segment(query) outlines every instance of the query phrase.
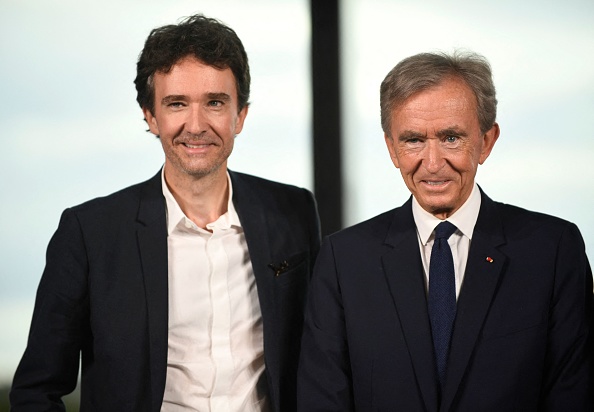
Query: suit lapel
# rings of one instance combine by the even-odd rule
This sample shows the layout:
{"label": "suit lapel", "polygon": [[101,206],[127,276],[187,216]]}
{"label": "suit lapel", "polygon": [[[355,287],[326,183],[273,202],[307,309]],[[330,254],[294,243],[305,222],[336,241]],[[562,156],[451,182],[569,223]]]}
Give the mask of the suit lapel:
{"label": "suit lapel", "polygon": [[271,282],[273,277],[268,275],[272,272],[267,272],[268,264],[272,262],[271,257],[271,250],[268,226],[268,222],[264,211],[269,209],[262,205],[262,200],[253,191],[247,183],[243,181],[242,175],[229,171],[233,186],[233,202],[242,225],[244,232],[257,285],[260,304],[263,318],[272,312],[273,292]]}
{"label": "suit lapel", "polygon": [[264,352],[266,368],[273,411],[280,409],[279,397],[274,395],[279,391],[278,383],[281,379],[280,374],[280,356],[275,337],[278,331],[276,315],[274,281],[273,272],[268,266],[272,261],[272,248],[270,234],[269,220],[274,218],[271,214],[273,210],[270,206],[263,204],[263,200],[254,186],[245,181],[245,175],[229,171],[233,186],[233,202],[242,225],[256,282],[259,302],[262,316],[263,328]]}
{"label": "suit lapel", "polygon": [[471,243],[463,284],[458,300],[456,316],[448,364],[448,369],[441,407],[441,411],[449,411],[469,362],[496,290],[500,275],[508,259],[497,248],[505,242],[501,220],[496,211],[494,202],[481,192],[482,198],[481,207]]}
{"label": "suit lapel", "polygon": [[383,267],[402,327],[402,331],[409,351],[416,379],[421,391],[427,412],[437,410],[438,398],[436,383],[437,379],[432,340],[428,315],[424,276],[418,241],[418,237],[412,214],[412,204],[410,199],[403,207],[396,209],[393,221],[388,233],[385,243],[393,248],[382,257]]}
{"label": "suit lapel", "polygon": [[168,344],[168,284],[167,235],[165,201],[162,194],[160,171],[156,176],[143,185],[141,190],[137,226],[137,237],[143,272],[147,306],[150,355],[151,384],[152,402],[154,410],[159,411],[165,386]]}

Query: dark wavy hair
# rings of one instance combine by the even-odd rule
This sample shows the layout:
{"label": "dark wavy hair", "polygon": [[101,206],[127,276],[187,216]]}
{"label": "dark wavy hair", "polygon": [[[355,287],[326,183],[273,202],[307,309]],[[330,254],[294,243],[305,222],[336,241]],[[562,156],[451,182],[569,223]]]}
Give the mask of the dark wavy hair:
{"label": "dark wavy hair", "polygon": [[423,53],[408,57],[397,64],[388,74],[382,83],[380,89],[381,123],[384,133],[390,138],[391,117],[395,108],[414,94],[437,85],[447,78],[452,77],[460,78],[468,85],[475,95],[477,103],[477,114],[482,134],[486,132],[494,125],[496,118],[497,104],[495,87],[493,82],[491,68],[487,60],[481,55],[471,52],[458,51],[450,55],[443,53]]}
{"label": "dark wavy hair", "polygon": [[134,81],[137,92],[137,101],[142,109],[147,108],[154,114],[154,90],[153,77],[156,72],[168,73],[175,64],[187,56],[192,56],[204,63],[220,70],[230,68],[235,78],[238,97],[238,111],[242,110],[248,103],[250,91],[250,75],[247,55],[241,41],[233,30],[217,20],[199,14],[183,19],[178,25],[168,25],[151,30],[137,63],[137,75]]}

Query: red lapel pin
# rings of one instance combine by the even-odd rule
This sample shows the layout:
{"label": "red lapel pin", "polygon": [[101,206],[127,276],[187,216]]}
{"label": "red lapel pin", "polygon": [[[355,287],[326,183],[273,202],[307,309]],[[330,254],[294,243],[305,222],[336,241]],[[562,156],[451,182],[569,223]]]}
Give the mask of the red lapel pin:
{"label": "red lapel pin", "polygon": [[493,258],[489,257],[486,257],[486,261],[490,263],[493,263],[494,259],[493,261]]}

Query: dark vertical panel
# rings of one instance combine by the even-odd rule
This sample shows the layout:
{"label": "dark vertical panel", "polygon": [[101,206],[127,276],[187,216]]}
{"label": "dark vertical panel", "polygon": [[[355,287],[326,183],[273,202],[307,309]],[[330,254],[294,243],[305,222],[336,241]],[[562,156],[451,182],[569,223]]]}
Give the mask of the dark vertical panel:
{"label": "dark vertical panel", "polygon": [[312,75],[313,97],[313,139],[314,161],[314,189],[318,204],[322,226],[322,234],[329,234],[342,228],[343,217],[342,198],[341,153],[341,138],[339,56],[339,0],[310,0],[312,28]]}

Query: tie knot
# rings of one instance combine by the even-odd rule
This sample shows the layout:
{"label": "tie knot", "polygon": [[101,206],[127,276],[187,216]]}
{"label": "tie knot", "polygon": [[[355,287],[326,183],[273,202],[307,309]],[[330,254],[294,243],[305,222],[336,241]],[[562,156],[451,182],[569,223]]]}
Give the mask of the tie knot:
{"label": "tie knot", "polygon": [[454,225],[448,221],[443,221],[437,225],[434,231],[435,231],[435,239],[444,239],[442,238],[448,239],[456,230],[457,229],[455,225]]}

